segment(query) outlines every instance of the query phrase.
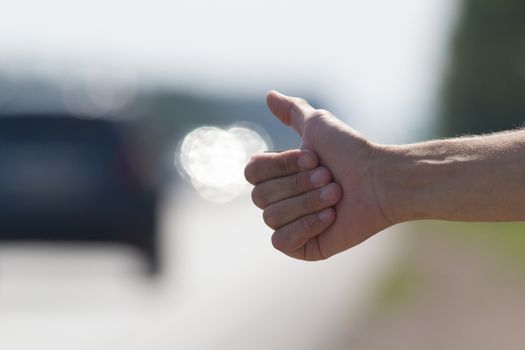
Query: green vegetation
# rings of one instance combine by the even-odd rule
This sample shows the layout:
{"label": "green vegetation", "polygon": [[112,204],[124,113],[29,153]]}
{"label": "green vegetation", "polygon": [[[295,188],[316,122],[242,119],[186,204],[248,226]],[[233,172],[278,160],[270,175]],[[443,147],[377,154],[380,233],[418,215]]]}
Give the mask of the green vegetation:
{"label": "green vegetation", "polygon": [[[423,235],[438,235],[453,245],[459,245],[469,249],[495,253],[495,254],[507,259],[512,268],[525,273],[525,223],[473,223],[430,221],[413,222],[409,227],[413,235],[413,239],[417,241]],[[427,292],[428,278],[432,280],[433,276],[427,277],[429,271],[425,271],[414,252],[408,251],[404,259],[387,272],[376,288],[376,295],[374,303],[374,310],[378,315],[405,308]],[[432,249],[425,240],[420,240],[415,249]]]}
{"label": "green vegetation", "polygon": [[460,134],[476,134],[502,130],[522,126],[525,116],[525,0],[464,0],[462,13],[451,48],[451,56],[448,74],[443,91],[441,130],[442,136],[452,136]]}
{"label": "green vegetation", "polygon": [[444,234],[450,237],[451,242],[457,242],[470,245],[480,244],[496,253],[500,253],[510,259],[520,267],[525,270],[525,223],[471,223],[449,222],[440,222],[434,221],[418,224],[422,231],[436,231],[440,234]]}
{"label": "green vegetation", "polygon": [[395,265],[392,270],[387,272],[384,279],[380,282],[377,288],[377,293],[376,300],[374,304],[379,312],[391,311],[406,305],[408,303],[420,292],[420,288],[424,285],[423,281],[423,277],[416,265],[407,260]]}
{"label": "green vegetation", "polygon": [[[441,135],[452,136],[462,134],[477,134],[503,130],[523,126],[525,118],[525,0],[463,0],[463,10],[452,42],[449,68],[443,91],[441,123]],[[439,228],[440,232],[450,232],[454,237],[470,243],[484,242],[519,262],[525,269],[525,224],[519,223],[495,224],[449,223],[432,223],[432,228]]]}

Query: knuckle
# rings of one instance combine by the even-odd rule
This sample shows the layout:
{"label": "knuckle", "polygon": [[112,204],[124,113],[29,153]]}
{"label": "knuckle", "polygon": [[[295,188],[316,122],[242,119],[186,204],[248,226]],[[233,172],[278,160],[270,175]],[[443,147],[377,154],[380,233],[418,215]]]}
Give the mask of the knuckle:
{"label": "knuckle", "polygon": [[285,252],[285,247],[283,243],[283,239],[282,238],[283,232],[276,230],[273,234],[271,238],[271,242],[274,248],[282,252]]}
{"label": "knuckle", "polygon": [[327,118],[327,117],[331,116],[331,113],[329,111],[322,109],[316,109],[315,111],[309,120],[310,125],[316,121],[320,121]]}
{"label": "knuckle", "polygon": [[263,219],[266,225],[275,230],[275,229],[279,228],[277,226],[277,221],[275,215],[271,209],[272,208],[266,208],[263,212]]}
{"label": "knuckle", "polygon": [[307,104],[308,104],[307,100],[301,97],[297,97],[296,99],[295,97],[294,103],[298,106],[303,106]]}
{"label": "knuckle", "polygon": [[255,186],[252,191],[251,194],[251,198],[253,203],[258,207],[262,209],[266,206],[266,203],[265,203],[263,191],[261,186]]}
{"label": "knuckle", "polygon": [[254,172],[253,172],[251,167],[249,165],[245,167],[244,172],[244,176],[247,181],[251,184],[254,184],[255,182],[255,177]]}
{"label": "knuckle", "polygon": [[322,117],[327,116],[332,114],[327,110],[323,109],[316,109],[314,115],[313,113],[313,117]]}
{"label": "knuckle", "polygon": [[256,169],[257,165],[257,160],[255,156],[251,157],[244,169],[244,174],[245,178],[249,183],[254,184],[257,182],[257,173]]}
{"label": "knuckle", "polygon": [[292,163],[292,159],[294,159],[294,157],[281,155],[282,156],[278,158],[279,160],[278,164],[280,169],[283,173],[288,174],[293,173],[294,171]]}

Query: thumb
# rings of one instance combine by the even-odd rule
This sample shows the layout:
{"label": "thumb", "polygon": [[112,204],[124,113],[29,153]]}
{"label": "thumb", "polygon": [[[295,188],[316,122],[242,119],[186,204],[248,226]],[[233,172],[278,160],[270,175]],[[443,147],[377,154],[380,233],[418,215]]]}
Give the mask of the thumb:
{"label": "thumb", "polygon": [[303,134],[305,122],[314,115],[316,110],[305,100],[301,98],[287,96],[276,91],[272,90],[267,95],[266,101],[270,111],[286,125],[293,127],[300,136]]}

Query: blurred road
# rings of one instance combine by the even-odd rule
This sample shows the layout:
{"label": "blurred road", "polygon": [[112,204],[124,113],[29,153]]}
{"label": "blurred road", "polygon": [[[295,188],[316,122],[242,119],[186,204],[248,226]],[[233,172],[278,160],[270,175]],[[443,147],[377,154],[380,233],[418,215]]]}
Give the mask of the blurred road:
{"label": "blurred road", "polygon": [[139,273],[142,261],[134,252],[121,248],[101,247],[13,246],[0,248],[0,349],[68,349],[85,350],[120,349],[303,349],[334,348],[356,324],[367,305],[369,293],[381,272],[398,254],[402,235],[384,233],[345,253],[324,262],[308,263],[293,260],[273,250],[269,239],[271,232],[262,223],[260,210],[251,205],[248,194],[227,205],[210,204],[201,199],[188,187],[182,185],[167,196],[161,215],[165,260],[165,272],[159,280],[150,280]]}

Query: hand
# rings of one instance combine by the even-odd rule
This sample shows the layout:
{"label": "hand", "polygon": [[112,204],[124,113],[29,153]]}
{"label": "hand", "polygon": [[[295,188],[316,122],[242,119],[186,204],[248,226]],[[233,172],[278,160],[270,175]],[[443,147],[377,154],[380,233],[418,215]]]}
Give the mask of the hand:
{"label": "hand", "polygon": [[275,231],[272,237],[272,241],[275,247],[283,251],[290,252],[296,251],[305,245],[309,239],[317,237],[321,233],[334,221],[335,217],[334,209],[330,208],[341,199],[341,187],[332,181],[332,175],[326,167],[319,167],[319,161],[317,156],[314,152],[307,150],[291,150],[279,153],[264,153],[253,157],[245,171],[247,180],[255,185],[252,194],[253,201],[259,208],[264,209],[263,216],[265,223]]}
{"label": "hand", "polygon": [[[311,150],[316,154],[323,169],[329,170],[336,184],[330,184],[327,178],[318,185],[328,189],[326,201],[320,200],[320,191],[307,184],[308,174],[304,172],[317,166],[317,159],[302,168],[298,165],[299,150],[281,154],[265,154],[254,156],[246,167],[246,179],[256,185],[253,194],[255,203],[264,209],[264,218],[266,223],[275,230],[271,240],[275,248],[292,257],[310,261],[325,259],[358,244],[383,229],[395,223],[386,214],[380,203],[381,192],[376,184],[376,176],[382,171],[379,165],[382,151],[380,146],[371,142],[325,110],[316,110],[303,99],[283,95],[273,91],[267,95],[267,104],[272,113],[286,125],[294,128],[302,139],[301,149]],[[335,204],[335,213],[330,209],[323,209]],[[291,184],[296,184],[295,190]]]}

